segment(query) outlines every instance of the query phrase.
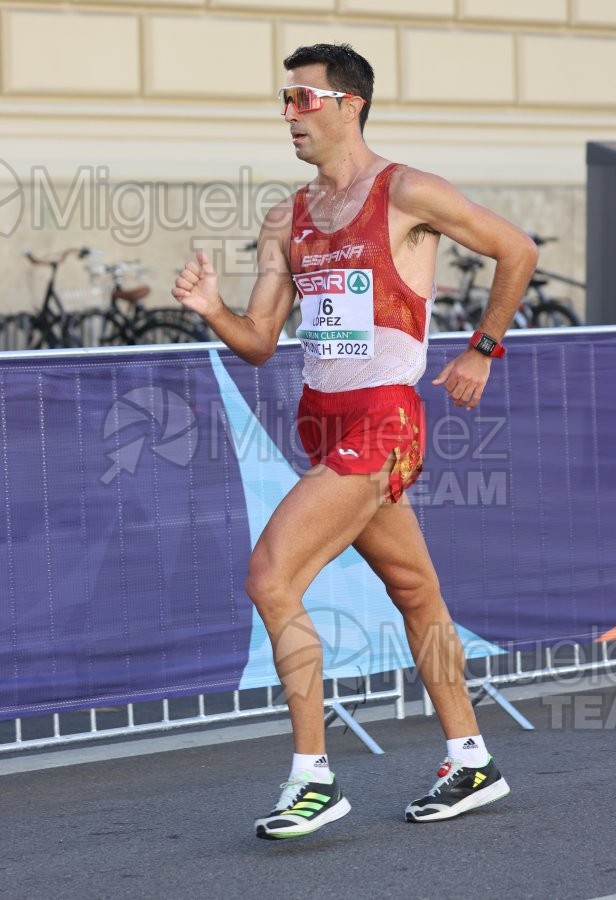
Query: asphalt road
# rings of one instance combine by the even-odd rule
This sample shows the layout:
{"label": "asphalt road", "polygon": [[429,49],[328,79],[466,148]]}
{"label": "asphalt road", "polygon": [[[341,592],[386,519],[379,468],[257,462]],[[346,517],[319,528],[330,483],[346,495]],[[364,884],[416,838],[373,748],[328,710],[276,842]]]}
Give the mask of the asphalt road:
{"label": "asphalt road", "polygon": [[371,755],[353,735],[336,728],[329,732],[329,756],[353,808],[349,816],[307,838],[279,843],[260,841],[253,836],[252,818],[269,810],[287,773],[291,746],[288,734],[12,774],[1,776],[0,896],[14,900],[159,900],[250,900],[263,897],[443,900],[505,897],[514,900],[584,900],[616,894],[616,838],[613,825],[616,687],[581,693],[566,707],[541,697],[516,704],[537,728],[525,733],[495,705],[478,707],[480,725],[493,755],[513,789],[504,801],[447,823],[405,824],[403,813],[406,803],[431,786],[444,749],[437,721],[416,717],[402,721],[375,722],[366,727],[386,752],[381,756]]}

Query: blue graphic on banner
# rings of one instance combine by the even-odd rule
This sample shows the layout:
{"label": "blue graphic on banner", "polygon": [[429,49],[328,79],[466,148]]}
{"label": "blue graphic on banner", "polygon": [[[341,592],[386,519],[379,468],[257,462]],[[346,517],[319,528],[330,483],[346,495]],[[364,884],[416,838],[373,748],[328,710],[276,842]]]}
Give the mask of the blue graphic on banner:
{"label": "blue graphic on banner", "polygon": [[[1,718],[276,683],[269,641],[243,586],[250,552],[271,513],[308,466],[293,426],[301,383],[302,353],[296,344],[281,347],[266,365],[255,370],[224,350],[153,351],[116,356],[0,358],[0,714]],[[468,657],[562,641],[606,639],[615,635],[616,537],[616,394],[612,387],[616,332],[563,331],[559,334],[510,336],[507,357],[495,364],[479,410],[457,410],[430,379],[464,346],[465,338],[433,341],[422,387],[429,423],[426,469],[410,494]],[[324,641],[326,673],[337,678],[377,672],[411,663],[400,618],[375,575],[351,548],[326,568],[313,582],[304,600]]]}

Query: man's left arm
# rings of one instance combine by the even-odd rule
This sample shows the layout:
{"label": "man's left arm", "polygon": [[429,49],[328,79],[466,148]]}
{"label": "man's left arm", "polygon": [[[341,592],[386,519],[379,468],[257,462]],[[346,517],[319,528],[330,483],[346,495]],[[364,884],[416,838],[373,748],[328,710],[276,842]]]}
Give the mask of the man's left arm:
{"label": "man's left arm", "polygon": [[[537,263],[538,255],[537,247],[529,236],[511,223],[489,210],[469,200],[444,179],[415,170],[406,170],[396,186],[395,202],[400,207],[407,209],[423,223],[474,252],[494,259],[496,263],[489,301],[478,328],[497,342],[501,341],[516,311]],[[471,409],[477,405],[489,376],[492,359],[469,346],[465,351],[449,363],[435,379],[434,384],[443,384],[456,405]]]}

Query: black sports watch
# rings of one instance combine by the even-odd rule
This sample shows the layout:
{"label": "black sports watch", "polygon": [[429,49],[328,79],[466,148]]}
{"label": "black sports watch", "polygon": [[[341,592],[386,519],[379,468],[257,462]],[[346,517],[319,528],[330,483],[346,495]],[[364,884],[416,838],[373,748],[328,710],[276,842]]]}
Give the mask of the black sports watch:
{"label": "black sports watch", "polygon": [[504,345],[483,332],[475,331],[470,340],[470,345],[475,349],[484,355],[489,357],[502,358],[506,352]]}

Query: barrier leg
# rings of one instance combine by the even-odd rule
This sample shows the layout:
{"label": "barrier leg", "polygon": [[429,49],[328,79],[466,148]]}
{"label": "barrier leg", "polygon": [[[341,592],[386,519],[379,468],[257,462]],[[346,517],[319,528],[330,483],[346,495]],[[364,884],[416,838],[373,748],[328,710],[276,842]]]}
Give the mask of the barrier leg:
{"label": "barrier leg", "polygon": [[472,701],[472,705],[476,706],[487,694],[525,730],[534,730],[534,726],[494,687],[489,681],[485,681],[478,689],[478,691]]}
{"label": "barrier leg", "polygon": [[435,714],[435,710],[430,697],[424,685],[422,689],[423,709],[425,716],[431,716]]}
{"label": "barrier leg", "polygon": [[325,723],[327,727],[337,717],[341,719],[356,735],[365,745],[369,750],[375,754],[383,754],[384,752],[380,746],[375,742],[365,730],[340,703],[333,702],[330,709],[325,717]]}

